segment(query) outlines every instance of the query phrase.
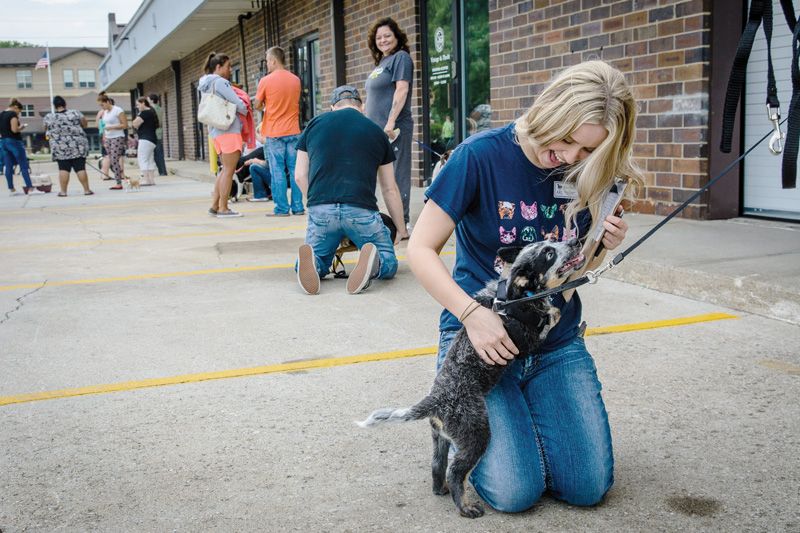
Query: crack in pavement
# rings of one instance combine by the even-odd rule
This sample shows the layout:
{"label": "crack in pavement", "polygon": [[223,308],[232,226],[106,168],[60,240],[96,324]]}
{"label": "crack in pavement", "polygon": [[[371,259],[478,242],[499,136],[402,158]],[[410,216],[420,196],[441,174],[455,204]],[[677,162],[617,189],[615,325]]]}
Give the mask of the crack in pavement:
{"label": "crack in pavement", "polygon": [[40,286],[24,294],[16,299],[18,305],[13,309],[5,313],[5,319],[0,320],[0,324],[7,322],[12,314],[18,311],[24,304],[22,300],[44,288],[48,281],[49,280],[45,280]]}
{"label": "crack in pavement", "polygon": [[69,217],[76,219],[81,226],[83,231],[87,232],[92,233],[97,236],[98,240],[97,244],[96,244],[88,250],[94,251],[95,250],[104,243],[104,237],[102,233],[88,227],[87,224],[80,215],[76,215],[69,213],[65,213],[57,211],[50,211],[52,214]]}

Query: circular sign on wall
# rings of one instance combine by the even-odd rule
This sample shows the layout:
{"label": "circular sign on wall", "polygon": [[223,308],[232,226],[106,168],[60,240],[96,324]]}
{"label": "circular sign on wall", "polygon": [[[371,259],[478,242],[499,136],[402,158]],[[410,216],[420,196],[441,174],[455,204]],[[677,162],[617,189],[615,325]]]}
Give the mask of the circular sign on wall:
{"label": "circular sign on wall", "polygon": [[434,43],[435,49],[437,53],[441,53],[444,48],[444,42],[445,38],[444,31],[442,27],[437,27],[434,34]]}

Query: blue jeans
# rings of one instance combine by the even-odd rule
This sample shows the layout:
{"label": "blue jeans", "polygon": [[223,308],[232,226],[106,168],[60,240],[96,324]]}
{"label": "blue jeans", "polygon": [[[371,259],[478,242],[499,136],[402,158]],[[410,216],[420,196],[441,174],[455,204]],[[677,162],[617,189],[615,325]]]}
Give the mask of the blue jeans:
{"label": "blue jeans", "polygon": [[287,198],[287,182],[286,169],[288,170],[291,193],[291,211],[296,214],[300,214],[304,212],[302,193],[295,182],[294,177],[296,158],[296,145],[300,135],[291,135],[266,139],[265,152],[270,165],[272,194],[275,205],[274,212],[284,214],[290,212],[290,207]]}
{"label": "blue jeans", "polygon": [[[554,497],[577,506],[589,506],[600,502],[613,483],[613,456],[610,429],[594,362],[581,338],[575,338],[572,343],[558,350],[515,359],[486,398],[490,424],[491,440],[488,448],[469,478],[478,494],[497,511],[520,512],[531,508],[547,489]],[[445,331],[440,334],[437,368],[441,365],[457,331]]]}
{"label": "blue jeans", "polygon": [[18,139],[4,138],[0,140],[2,147],[0,150],[3,154],[3,158],[8,189],[10,190],[14,189],[14,183],[13,179],[14,171],[14,165],[19,165],[26,187],[32,188],[32,184],[29,173],[29,164],[25,150],[24,142]]}
{"label": "blue jeans", "polygon": [[335,252],[344,236],[348,237],[360,250],[365,243],[370,242],[376,246],[380,261],[380,269],[377,277],[381,279],[389,279],[395,276],[398,264],[390,231],[384,224],[379,212],[345,204],[325,204],[308,207],[308,224],[305,242],[311,246],[314,252],[317,270],[321,278],[326,276],[330,271]]}
{"label": "blue jeans", "polygon": [[251,179],[253,186],[253,194],[254,198],[268,198],[269,194],[268,191],[271,186],[271,174],[270,169],[267,165],[263,165],[254,163],[249,168]]}

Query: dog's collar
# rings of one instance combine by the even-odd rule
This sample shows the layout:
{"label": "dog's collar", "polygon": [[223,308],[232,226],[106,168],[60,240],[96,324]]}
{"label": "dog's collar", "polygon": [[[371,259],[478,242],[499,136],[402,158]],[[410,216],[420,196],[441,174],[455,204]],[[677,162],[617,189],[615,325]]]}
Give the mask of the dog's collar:
{"label": "dog's collar", "polygon": [[508,277],[498,281],[496,294],[493,302],[492,311],[502,316],[508,316],[508,309],[520,304],[543,298],[547,299],[548,304],[552,305],[552,296],[568,289],[575,288],[584,284],[592,282],[586,275],[571,282],[565,283],[558,287],[537,293],[527,290],[522,298],[507,300],[507,291]]}

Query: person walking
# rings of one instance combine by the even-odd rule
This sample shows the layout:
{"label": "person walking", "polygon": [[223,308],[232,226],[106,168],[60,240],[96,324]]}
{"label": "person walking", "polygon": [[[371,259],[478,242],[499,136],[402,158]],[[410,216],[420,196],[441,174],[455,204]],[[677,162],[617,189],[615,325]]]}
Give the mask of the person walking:
{"label": "person walking", "polygon": [[[299,109],[301,90],[301,83],[299,78],[285,68],[285,51],[279,47],[272,47],[266,51],[266,61],[269,74],[260,80],[257,89],[255,104],[256,109],[264,111],[261,134],[265,139],[265,152],[270,169],[274,207],[274,211],[266,216],[289,216],[290,212],[296,215],[304,215],[303,198],[302,193],[295,180],[296,145],[300,134]],[[287,170],[289,185],[291,189],[291,206],[287,197]]]}
{"label": "person walking", "polygon": [[21,134],[27,125],[20,122],[19,116],[23,109],[22,104],[15,98],[11,98],[8,106],[0,115],[0,151],[3,155],[3,162],[9,193],[13,196],[18,194],[14,186],[14,166],[18,164],[25,183],[23,190],[26,195],[34,190],[30,177],[29,164]]}
{"label": "person walking", "polygon": [[116,184],[110,187],[110,190],[123,190],[122,182],[125,178],[124,168],[127,143],[125,131],[128,127],[128,123],[126,114],[122,108],[115,105],[113,101],[107,95],[100,98],[100,104],[104,111],[102,117],[105,125],[104,129],[105,143],[106,150],[109,158],[111,170],[113,171],[116,182]]}
{"label": "person walking", "polygon": [[55,111],[48,114],[44,117],[44,124],[53,160],[58,163],[60,191],[57,196],[66,197],[71,170],[74,170],[84,191],[84,195],[92,195],[85,166],[89,150],[89,140],[84,130],[87,126],[87,120],[80,111],[67,109],[65,98],[56,95],[53,99],[53,104]]}
{"label": "person walking", "polygon": [[138,138],[137,149],[137,158],[140,169],[142,173],[142,186],[149,186],[155,185],[155,175],[157,168],[155,160],[155,152],[157,145],[157,141],[156,130],[159,126],[159,121],[155,111],[151,108],[149,99],[145,97],[140,97],[137,101],[138,116],[134,120],[132,124],[137,131]]}
{"label": "person walking", "polygon": [[236,94],[230,84],[231,64],[229,55],[212,53],[208,57],[204,67],[205,74],[201,77],[198,83],[198,89],[203,93],[214,93],[236,105],[236,115],[230,126],[225,130],[219,130],[213,127],[209,127],[209,133],[213,141],[215,150],[222,162],[222,169],[217,173],[212,198],[212,205],[209,209],[209,214],[218,218],[242,217],[241,213],[229,209],[228,202],[232,184],[232,179],[241,153],[243,142],[241,133],[242,123],[240,116],[247,114],[247,108],[245,104]]}
{"label": "person walking", "polygon": [[159,176],[167,176],[168,174],[165,162],[163,142],[163,130],[164,118],[162,106],[160,104],[160,98],[158,94],[153,93],[148,96],[152,108],[155,112],[158,125],[156,129],[156,147],[154,153],[154,158],[158,171]]}
{"label": "person walking", "polygon": [[[307,198],[309,218],[305,242],[298,250],[297,277],[301,288],[308,294],[318,294],[320,287],[320,279],[329,273],[337,247],[344,236],[360,249],[358,262],[347,280],[347,293],[356,294],[366,289],[374,278],[387,279],[394,277],[398,264],[393,245],[404,237],[401,199],[393,174],[394,155],[387,137],[380,128],[362,114],[360,93],[352,86],[340,86],[334,90],[330,102],[332,111],[318,116],[311,120],[298,142],[295,180]],[[398,230],[394,244],[379,212],[375,194],[376,176],[391,218]]]}
{"label": "person walking", "polygon": [[[622,72],[601,61],[590,61],[566,69],[547,86],[521,118],[511,124],[472,135],[457,148],[426,193],[426,200],[407,250],[410,267],[427,292],[445,308],[440,317],[439,368],[460,328],[464,328],[483,365],[507,365],[501,379],[485,399],[492,433],[490,445],[469,477],[478,494],[498,512],[520,512],[531,508],[546,491],[571,505],[590,506],[599,503],[614,482],[611,434],[594,362],[580,333],[581,301],[577,293],[568,301],[560,294],[551,297],[560,314],[560,322],[550,330],[536,354],[518,353],[501,320],[491,309],[479,306],[460,322],[465,309],[476,307],[472,296],[492,280],[498,279],[504,265],[497,255],[499,247],[574,236],[584,239],[602,227],[604,247],[611,251],[621,244],[629,227],[618,213],[599,219],[604,197],[617,176],[629,179],[634,189],[644,181],[632,158],[637,104]],[[457,252],[452,275],[439,256],[438,252],[455,230]]]}
{"label": "person walking", "polygon": [[[101,150],[101,162],[100,166],[101,178],[103,180],[112,180],[109,174],[110,170],[110,159],[107,152],[105,144],[105,121],[102,119],[105,112],[101,100],[106,95],[105,90],[97,95],[97,103],[100,108],[96,116],[96,121],[98,128],[98,134]],[[111,102],[114,103],[112,98]]]}
{"label": "person walking", "polygon": [[[368,46],[375,63],[375,67],[366,80],[366,115],[384,130],[392,143],[395,154],[394,173],[402,198],[405,227],[410,230],[411,153],[413,130],[413,121],[411,113],[411,106],[414,65],[410,55],[407,36],[393,19],[387,17],[379,20],[370,28],[368,36]],[[399,129],[399,138],[394,130]]]}

